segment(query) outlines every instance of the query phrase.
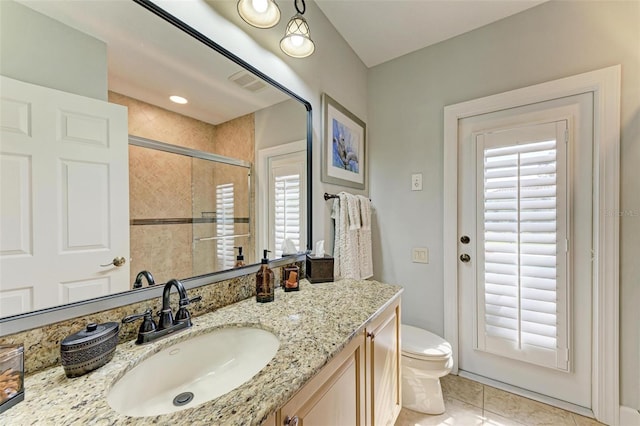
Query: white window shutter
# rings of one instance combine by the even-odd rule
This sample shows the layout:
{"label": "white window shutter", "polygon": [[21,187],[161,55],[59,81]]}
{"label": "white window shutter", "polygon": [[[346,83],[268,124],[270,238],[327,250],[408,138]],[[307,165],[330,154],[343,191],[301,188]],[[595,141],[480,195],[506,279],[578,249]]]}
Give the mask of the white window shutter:
{"label": "white window shutter", "polygon": [[217,238],[216,243],[218,267],[221,269],[228,269],[233,268],[235,264],[234,257],[234,240],[235,228],[234,205],[234,186],[232,183],[216,185],[216,224]]}
{"label": "white window shutter", "polygon": [[567,238],[566,147],[564,136],[566,120],[490,134],[477,135],[477,156],[478,256],[477,273],[478,295],[477,326],[477,349],[561,370],[568,370],[568,336],[567,297],[568,275],[566,245]]}
{"label": "white window shutter", "polygon": [[275,176],[274,183],[275,224],[274,228],[275,236],[275,252],[276,257],[282,257],[282,245],[285,239],[291,239],[297,248],[300,249],[301,231],[301,178],[300,174],[290,174],[288,175]]}

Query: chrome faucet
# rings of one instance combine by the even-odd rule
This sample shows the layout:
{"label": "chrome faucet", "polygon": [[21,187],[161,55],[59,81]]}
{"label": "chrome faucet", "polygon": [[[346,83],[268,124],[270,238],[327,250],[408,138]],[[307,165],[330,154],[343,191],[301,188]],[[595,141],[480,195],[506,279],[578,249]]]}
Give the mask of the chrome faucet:
{"label": "chrome faucet", "polygon": [[149,271],[144,270],[140,272],[139,272],[136,277],[133,286],[133,288],[141,288],[143,287],[142,280],[143,276],[145,278],[147,282],[149,287],[156,285],[154,279],[152,275]]}
{"label": "chrome faucet", "polygon": [[[199,301],[203,298],[199,296],[189,299],[186,290],[180,280],[172,279],[165,284],[162,297],[162,310],[158,313],[159,319],[157,326],[152,318],[152,313],[151,309],[147,309],[144,313],[129,315],[122,319],[122,323],[129,323],[143,317],[143,322],[139,330],[136,344],[141,344],[150,342],[174,332],[188,328],[192,326],[190,314],[186,307],[190,303]],[[172,287],[176,287],[179,295],[179,308],[174,318],[170,303],[170,295]]]}

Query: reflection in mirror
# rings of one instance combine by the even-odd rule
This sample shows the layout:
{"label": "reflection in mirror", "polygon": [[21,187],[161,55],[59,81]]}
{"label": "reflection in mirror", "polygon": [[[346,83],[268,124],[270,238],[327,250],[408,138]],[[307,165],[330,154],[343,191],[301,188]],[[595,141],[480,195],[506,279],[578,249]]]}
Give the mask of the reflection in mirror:
{"label": "reflection in mirror", "polygon": [[[180,279],[207,274],[233,268],[235,264],[234,247],[252,248],[254,244],[251,229],[250,188],[251,164],[245,161],[130,136],[129,140],[130,184],[130,225],[131,257],[130,282],[134,282],[139,270],[153,271],[153,276],[157,283],[163,283],[175,277]],[[245,254],[245,262],[254,263],[253,252]]]}
{"label": "reflection in mirror", "polygon": [[[172,166],[161,164],[151,166],[141,147],[127,146],[128,134],[245,161],[252,167],[258,149],[310,137],[307,103],[261,74],[229,53],[220,55],[200,41],[131,1],[51,1],[43,2],[2,0],[0,4],[0,73],[2,77],[2,188],[0,318],[55,306],[107,296],[130,289],[137,272],[150,269],[159,284],[170,278],[185,278],[228,269],[234,246],[243,245],[246,263],[255,262],[257,228],[250,213],[256,209],[253,175],[248,180],[246,170],[230,178],[234,185],[242,179],[248,189],[241,194],[234,192],[233,227],[222,228],[218,216],[232,214],[221,205],[211,210],[218,194],[224,201],[224,190],[210,172],[204,172],[211,183],[206,200],[190,190],[180,194],[191,196],[191,212],[169,212],[171,218],[191,219],[189,237],[180,237],[191,249],[179,253],[191,257],[191,266],[181,270],[166,259],[176,259],[166,252],[162,262],[146,258],[147,253],[167,248],[167,243],[151,238],[146,232],[152,225],[135,225],[134,219],[153,219],[176,199],[166,194],[182,178]],[[41,96],[60,97],[62,103],[47,120],[57,126],[45,140],[55,140],[67,150],[52,155],[33,142],[34,152],[20,151],[27,141],[38,140]],[[33,99],[20,90],[8,97],[6,79],[50,91]],[[107,162],[102,146],[123,148],[124,156]],[[190,99],[187,105],[172,104],[167,97],[177,93]],[[35,169],[46,156],[52,175],[38,174]],[[137,183],[133,173],[142,170],[158,172]],[[61,236],[67,240],[48,242],[44,251],[40,239]],[[34,268],[23,262],[38,257],[45,262]],[[36,295],[35,283],[46,283],[46,292]],[[201,174],[201,166],[192,164],[191,177]],[[127,261],[117,267],[111,260],[122,257]],[[103,114],[103,108],[116,114],[113,119]],[[76,157],[94,149],[93,157]],[[230,235],[247,235],[230,241]],[[173,237],[173,229],[162,231]],[[140,205],[148,209],[141,216]],[[58,269],[64,275],[54,277]]]}

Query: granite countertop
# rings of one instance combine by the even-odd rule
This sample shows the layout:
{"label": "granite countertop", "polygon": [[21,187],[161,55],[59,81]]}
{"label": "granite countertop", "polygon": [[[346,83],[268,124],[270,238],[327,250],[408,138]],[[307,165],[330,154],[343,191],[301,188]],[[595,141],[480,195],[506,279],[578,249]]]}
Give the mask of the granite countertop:
{"label": "granite countertop", "polygon": [[[260,424],[272,413],[282,406],[312,377],[380,312],[401,294],[402,287],[373,281],[345,280],[333,283],[311,284],[303,279],[298,292],[283,292],[281,288],[276,289],[275,302],[257,304],[254,297],[195,318],[191,328],[149,344],[140,346],[132,341],[119,345],[113,358],[108,364],[86,375],[72,379],[67,378],[62,367],[56,367],[28,376],[25,380],[25,400],[0,415],[0,424],[15,425],[116,425],[177,424],[244,425]],[[106,400],[106,396],[112,384],[133,366],[169,345],[218,328],[250,325],[265,329],[275,334],[280,339],[280,347],[271,362],[248,382],[228,393],[198,406],[162,416],[137,418],[124,416],[111,409]]]}

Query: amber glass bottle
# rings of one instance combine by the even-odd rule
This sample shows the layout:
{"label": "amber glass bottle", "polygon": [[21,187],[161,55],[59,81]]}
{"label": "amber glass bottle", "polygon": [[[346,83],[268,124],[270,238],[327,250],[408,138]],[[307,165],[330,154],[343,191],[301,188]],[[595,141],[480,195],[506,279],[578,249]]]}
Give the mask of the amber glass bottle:
{"label": "amber glass bottle", "polygon": [[237,247],[233,247],[238,249],[238,253],[235,265],[234,267],[241,267],[245,266],[243,251],[243,247],[241,246]]}
{"label": "amber glass bottle", "polygon": [[269,267],[267,255],[268,250],[264,250],[264,256],[261,262],[261,266],[256,275],[256,301],[262,303],[274,301],[274,294],[275,280],[273,271]]}

